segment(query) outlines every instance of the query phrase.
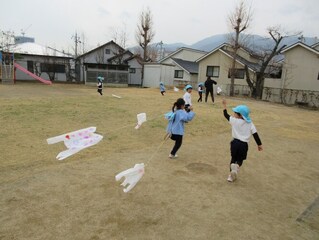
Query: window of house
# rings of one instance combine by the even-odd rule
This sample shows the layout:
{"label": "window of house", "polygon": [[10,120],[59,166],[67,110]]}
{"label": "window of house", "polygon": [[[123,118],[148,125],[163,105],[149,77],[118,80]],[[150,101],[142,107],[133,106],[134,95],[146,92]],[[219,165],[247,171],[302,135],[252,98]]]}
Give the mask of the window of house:
{"label": "window of house", "polygon": [[110,54],[110,49],[105,49],[105,54]]}
{"label": "window of house", "polygon": [[277,79],[281,79],[282,74],[282,70],[278,70],[280,71],[270,73],[269,75],[266,75],[266,77]]}
{"label": "window of house", "polygon": [[136,69],[134,68],[129,68],[129,73],[136,73]]}
{"label": "window of house", "polygon": [[[243,69],[235,69],[234,75],[236,79],[244,79],[245,75],[245,70]],[[231,69],[229,69],[228,74],[228,78],[231,78],[231,73],[230,75]]]}
{"label": "window of house", "polygon": [[28,71],[32,72],[33,74],[34,72],[33,61],[27,61],[27,67]]}
{"label": "window of house", "polygon": [[175,70],[174,77],[174,78],[178,78],[182,79],[183,77],[183,70]]}
{"label": "window of house", "polygon": [[219,77],[219,75],[220,67],[218,66],[207,66],[207,70],[206,75],[208,77]]}
{"label": "window of house", "polygon": [[65,65],[59,64],[55,64],[41,63],[40,66],[41,72],[48,72],[61,73],[65,73]]}

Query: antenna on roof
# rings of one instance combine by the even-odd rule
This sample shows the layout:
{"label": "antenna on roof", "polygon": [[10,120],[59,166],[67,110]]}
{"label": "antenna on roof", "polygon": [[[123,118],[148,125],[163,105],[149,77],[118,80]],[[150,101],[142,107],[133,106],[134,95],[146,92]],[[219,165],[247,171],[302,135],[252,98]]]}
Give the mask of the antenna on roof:
{"label": "antenna on roof", "polygon": [[33,25],[31,23],[29,26],[23,29],[21,29],[21,35],[24,36],[25,36],[26,31]]}

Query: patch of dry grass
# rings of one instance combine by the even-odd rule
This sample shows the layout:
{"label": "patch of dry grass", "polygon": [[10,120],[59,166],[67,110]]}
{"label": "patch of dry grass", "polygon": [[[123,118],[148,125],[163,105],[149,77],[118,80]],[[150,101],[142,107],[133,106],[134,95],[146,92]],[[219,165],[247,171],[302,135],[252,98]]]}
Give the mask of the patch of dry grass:
{"label": "patch of dry grass", "polygon": [[[0,239],[183,239],[318,239],[318,215],[312,215],[302,224],[295,220],[319,194],[318,184],[319,174],[317,150],[319,139],[318,112],[246,99],[228,98],[229,111],[238,104],[247,104],[252,110],[251,115],[264,145],[264,151],[259,153],[253,139],[249,145],[248,159],[241,169],[238,181],[232,184],[226,181],[229,159],[230,127],[222,114],[221,98],[217,95],[216,104],[196,102],[197,93],[193,92],[195,119],[186,125],[186,132],[178,160],[171,160],[167,157],[174,143],[169,140],[155,153],[163,139],[167,122],[163,117],[177,98],[182,96],[182,92],[169,91],[165,97],[161,96],[158,89],[118,88],[104,88],[104,96],[99,96],[95,88],[81,85],[71,85],[55,84],[51,86],[20,83],[14,86],[0,85],[1,128],[0,133],[0,191]],[[55,156],[66,147],[62,144],[47,145],[46,138],[89,126],[97,126],[97,132],[105,137],[100,143],[62,161],[56,161]],[[146,173],[134,189],[126,195],[121,188],[114,178],[118,172],[133,167],[135,163],[147,162],[154,156],[145,169]],[[149,120],[139,130],[135,130],[136,114],[145,111]],[[123,99],[113,98],[112,94],[120,95]]]}

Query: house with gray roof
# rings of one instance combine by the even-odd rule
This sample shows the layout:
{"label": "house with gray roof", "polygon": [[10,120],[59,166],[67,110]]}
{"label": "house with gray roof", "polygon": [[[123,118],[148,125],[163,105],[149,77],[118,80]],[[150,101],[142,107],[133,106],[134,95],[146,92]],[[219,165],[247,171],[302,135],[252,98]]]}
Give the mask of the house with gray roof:
{"label": "house with gray roof", "polygon": [[131,85],[141,85],[141,73],[142,67],[139,55],[135,55],[128,50],[123,49],[123,48],[113,41],[110,41],[89,51],[88,52],[77,57],[76,61],[77,63],[77,72],[81,81],[85,82],[85,84],[95,84],[99,75],[104,76],[104,83],[107,85],[126,86]]}
{"label": "house with gray roof", "polygon": [[143,83],[144,87],[159,87],[159,83],[162,82],[167,86],[173,86],[177,87],[182,88],[187,84],[196,85],[197,81],[198,68],[198,64],[194,61],[207,53],[203,51],[183,47],[178,49],[174,52],[170,54],[166,57],[157,62],[145,63],[144,68],[144,81]]}

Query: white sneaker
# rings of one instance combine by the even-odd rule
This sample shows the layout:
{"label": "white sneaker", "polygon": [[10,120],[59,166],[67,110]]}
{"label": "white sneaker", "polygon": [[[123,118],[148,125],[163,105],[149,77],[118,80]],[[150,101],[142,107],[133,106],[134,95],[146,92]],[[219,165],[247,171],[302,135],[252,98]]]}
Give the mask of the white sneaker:
{"label": "white sneaker", "polygon": [[238,171],[239,165],[237,164],[233,164],[235,163],[231,164],[231,174],[230,172],[233,181],[235,181],[237,178]]}
{"label": "white sneaker", "polygon": [[178,155],[176,153],[175,155],[169,154],[169,158],[173,159],[178,157]]}
{"label": "white sneaker", "polygon": [[227,179],[228,182],[233,182],[232,176],[230,174]]}

